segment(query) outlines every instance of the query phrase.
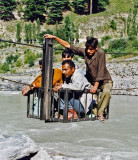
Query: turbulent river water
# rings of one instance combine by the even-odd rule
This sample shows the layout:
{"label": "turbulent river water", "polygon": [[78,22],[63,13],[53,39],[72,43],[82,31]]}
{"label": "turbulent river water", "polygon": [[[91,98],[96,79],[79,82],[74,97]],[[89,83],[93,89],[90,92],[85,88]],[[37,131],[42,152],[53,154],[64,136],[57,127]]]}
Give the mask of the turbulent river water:
{"label": "turbulent river water", "polygon": [[57,151],[71,157],[77,158],[81,158],[87,160],[134,160],[138,160],[138,96],[127,96],[113,95],[110,102],[110,115],[109,119],[102,123],[98,121],[93,121],[66,123],[57,122],[55,123],[46,123],[37,119],[26,118],[26,97],[23,97],[20,93],[16,92],[0,92],[0,135],[14,136],[18,134],[26,134],[32,138],[36,143],[38,145],[50,150]]}

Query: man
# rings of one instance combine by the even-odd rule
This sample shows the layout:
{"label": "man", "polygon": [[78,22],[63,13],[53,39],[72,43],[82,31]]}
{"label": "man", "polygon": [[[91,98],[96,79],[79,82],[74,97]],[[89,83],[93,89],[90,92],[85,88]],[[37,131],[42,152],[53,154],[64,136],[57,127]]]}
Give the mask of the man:
{"label": "man", "polygon": [[[42,77],[40,73],[31,84],[30,86],[25,86],[22,91],[22,95],[25,96],[29,94],[31,92],[29,91],[33,91],[34,88],[41,88],[41,85]],[[53,78],[53,86],[57,83],[62,83],[63,82],[62,79],[62,71],[60,69],[56,68],[54,69]],[[39,61],[40,70],[42,73],[42,60]]]}
{"label": "man", "polygon": [[[62,62],[62,71],[65,78],[64,83],[62,84],[58,84],[54,87],[54,91],[57,91],[62,88],[64,89],[77,90],[83,91],[85,89],[90,89],[90,84],[87,80],[83,74],[82,75],[78,69],[75,69],[75,65],[73,61],[71,60],[66,60]],[[69,97],[68,109],[69,109],[68,119],[71,119],[73,115],[73,102],[74,101],[74,107],[75,111],[74,114],[74,118],[77,118],[76,111],[78,113],[80,110],[80,115],[84,114],[84,109],[83,106],[85,105],[79,102],[79,98],[81,97],[80,101],[82,102],[85,97],[84,98],[84,93],[83,95],[82,92],[80,93],[75,94],[75,96],[74,100],[73,99],[73,96]],[[60,101],[60,109],[63,109],[64,107],[64,101],[62,98]],[[90,105],[91,100],[90,100],[88,105]],[[92,98],[92,95],[91,96]]]}
{"label": "man", "polygon": [[[41,88],[42,75],[40,73],[31,84],[30,86],[25,86],[22,91],[22,95],[25,96],[26,96],[32,92],[34,92],[32,91],[36,88]],[[53,70],[53,85],[54,87],[56,83],[63,83],[62,78],[62,71],[60,69],[56,68]],[[34,97],[34,100],[32,108],[33,110],[33,115],[35,116],[39,116],[40,111],[40,109],[38,113],[38,104],[39,98],[36,94],[36,97]],[[40,60],[39,62],[40,68],[41,73],[42,71],[42,60]],[[56,102],[55,103],[56,105]]]}
{"label": "man", "polygon": [[[69,59],[73,61],[74,54],[72,50],[68,49],[64,49],[66,50],[63,50],[62,55],[62,61]],[[84,76],[86,74],[82,69],[75,65],[75,68],[79,70],[81,74],[82,73]]]}
{"label": "man", "polygon": [[71,49],[76,55],[83,56],[85,60],[86,68],[86,77],[91,84],[90,92],[92,93],[96,93],[98,88],[102,89],[103,90],[98,105],[99,110],[98,111],[99,120],[103,122],[104,120],[103,114],[109,103],[109,101],[111,97],[111,91],[113,84],[111,77],[106,67],[105,54],[102,50],[98,48],[98,40],[95,38],[91,37],[87,37],[87,38],[85,46],[87,47],[83,48],[76,47],[61,39],[55,36],[48,34],[46,34],[42,37],[45,38],[52,38],[54,39],[62,45],[67,48]]}

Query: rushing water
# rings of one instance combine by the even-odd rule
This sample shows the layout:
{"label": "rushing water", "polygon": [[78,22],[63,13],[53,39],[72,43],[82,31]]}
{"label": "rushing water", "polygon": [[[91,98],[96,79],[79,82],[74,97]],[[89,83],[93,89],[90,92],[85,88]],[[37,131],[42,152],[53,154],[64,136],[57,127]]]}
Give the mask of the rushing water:
{"label": "rushing water", "polygon": [[23,97],[20,93],[10,92],[0,92],[0,134],[4,135],[13,136],[19,134],[26,134],[32,138],[38,145],[50,150],[58,151],[72,157],[80,157],[86,160],[134,160],[138,160],[138,96],[112,96],[110,104],[110,114],[109,120],[107,120],[103,123],[96,121],[77,122],[69,123],[54,122],[50,123],[46,123],[37,119],[26,118],[26,97]]}

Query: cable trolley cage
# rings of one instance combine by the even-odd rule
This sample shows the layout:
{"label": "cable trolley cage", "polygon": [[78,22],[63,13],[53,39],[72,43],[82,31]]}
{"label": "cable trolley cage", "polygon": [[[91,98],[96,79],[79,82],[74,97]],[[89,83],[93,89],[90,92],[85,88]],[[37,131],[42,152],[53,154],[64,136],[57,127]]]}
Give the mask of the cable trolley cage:
{"label": "cable trolley cage", "polygon": [[[29,95],[28,93],[27,102],[27,117],[30,118],[36,118],[41,120],[45,120],[45,122],[60,122],[58,121],[65,122],[78,121],[95,120],[99,118],[96,116],[94,116],[93,109],[96,108],[98,112],[98,101],[97,99],[97,103],[94,103],[93,98],[93,94],[91,94],[91,99],[92,99],[90,107],[89,105],[89,110],[88,112],[87,103],[87,99],[89,92],[90,94],[89,90],[81,91],[75,91],[67,89],[61,89],[57,92],[54,92],[52,87],[53,73],[53,39],[45,39],[43,43],[43,50],[42,75],[42,79],[41,88],[35,88]],[[83,107],[85,112],[81,113],[80,106],[81,106],[80,97],[79,98],[79,108],[77,112],[78,118],[74,117],[74,112],[73,113],[72,119],[68,119],[68,103],[71,96],[72,98],[72,102],[73,110],[74,111],[74,105],[75,95],[82,95],[82,93],[85,93],[86,97],[85,101],[85,105]],[[109,117],[109,104],[108,106],[104,113],[104,116],[107,120]],[[64,100],[64,108],[62,111],[60,108],[61,99]],[[97,93],[98,98],[99,100],[99,96],[101,91],[99,89]],[[61,119],[61,115],[63,115],[62,117]]]}

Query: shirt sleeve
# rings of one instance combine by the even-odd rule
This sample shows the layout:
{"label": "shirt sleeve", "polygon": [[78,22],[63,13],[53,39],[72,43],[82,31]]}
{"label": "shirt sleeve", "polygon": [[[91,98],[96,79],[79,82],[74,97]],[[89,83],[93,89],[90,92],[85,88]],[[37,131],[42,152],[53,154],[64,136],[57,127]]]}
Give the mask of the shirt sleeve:
{"label": "shirt sleeve", "polygon": [[53,86],[57,83],[61,83],[59,84],[63,83],[62,78],[62,71],[60,69],[56,68],[54,70],[53,82]]}
{"label": "shirt sleeve", "polygon": [[41,75],[40,73],[40,75],[35,78],[35,79],[31,84],[35,87],[41,88],[41,77],[42,79]]}
{"label": "shirt sleeve", "polygon": [[105,68],[106,67],[105,54],[106,53],[102,52],[99,57],[98,68],[97,76],[96,77],[96,81],[104,80]]}
{"label": "shirt sleeve", "polygon": [[74,52],[74,54],[84,57],[85,51],[85,49],[84,48],[76,47],[72,45],[70,45],[70,49]]}

